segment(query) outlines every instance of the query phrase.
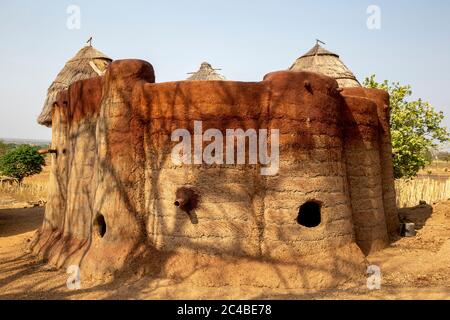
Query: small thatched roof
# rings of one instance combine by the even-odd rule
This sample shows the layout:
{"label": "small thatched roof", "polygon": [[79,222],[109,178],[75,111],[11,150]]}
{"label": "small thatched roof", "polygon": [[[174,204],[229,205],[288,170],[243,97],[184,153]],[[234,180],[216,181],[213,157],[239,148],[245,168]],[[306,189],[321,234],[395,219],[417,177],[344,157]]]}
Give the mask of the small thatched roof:
{"label": "small thatched roof", "polygon": [[49,88],[48,91],[47,97],[42,110],[37,120],[39,124],[49,126],[51,126],[52,118],[52,111],[58,92],[67,89],[69,85],[77,81],[90,78],[104,74],[107,67],[111,62],[113,60],[91,46],[85,46],[72,58],[65,65]]}
{"label": "small thatched roof", "polygon": [[196,72],[188,73],[192,75],[186,79],[188,80],[225,80],[225,77],[216,72],[216,70],[221,70],[219,69],[215,69],[207,62],[203,62],[200,67],[200,69]]}
{"label": "small thatched roof", "polygon": [[296,60],[289,69],[292,71],[306,71],[320,73],[336,79],[338,83],[339,87],[361,87],[361,85],[353,74],[339,58],[339,55],[326,50],[317,43],[314,47],[305,54]]}

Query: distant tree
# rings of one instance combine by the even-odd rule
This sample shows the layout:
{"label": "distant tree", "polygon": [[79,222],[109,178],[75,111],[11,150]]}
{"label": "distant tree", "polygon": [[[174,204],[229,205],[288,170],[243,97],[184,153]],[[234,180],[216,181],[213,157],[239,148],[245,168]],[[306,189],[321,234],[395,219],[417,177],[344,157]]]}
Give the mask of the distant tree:
{"label": "distant tree", "polygon": [[450,137],[448,131],[442,124],[444,116],[442,112],[438,112],[427,102],[420,99],[413,101],[408,100],[412,93],[411,86],[407,85],[401,85],[397,82],[390,83],[386,80],[379,84],[375,79],[375,74],[364,80],[364,86],[370,88],[377,88],[385,90],[390,94],[391,117],[390,124],[392,140],[394,169],[394,175],[396,179],[405,177],[408,178],[415,176],[417,172],[431,162],[430,151],[440,143],[448,142]]}
{"label": "distant tree", "polygon": [[444,161],[449,162],[450,160],[450,152],[442,151],[441,151],[436,154],[436,158],[441,161]]}
{"label": "distant tree", "polygon": [[437,159],[437,152],[434,150],[433,150],[430,149],[426,151],[424,156],[427,163],[431,163],[433,160]]}
{"label": "distant tree", "polygon": [[45,161],[43,156],[37,152],[38,148],[33,146],[27,145],[20,145],[15,148],[7,152],[7,153],[0,157],[0,172],[4,175],[18,179],[20,184],[24,178],[41,172],[42,168],[45,164]]}
{"label": "distant tree", "polygon": [[5,143],[4,141],[0,140],[0,156],[4,155],[5,154],[9,151],[13,149],[17,146],[15,143]]}
{"label": "distant tree", "polygon": [[1,140],[0,141],[0,157],[4,155],[8,150],[8,145],[6,144]]}

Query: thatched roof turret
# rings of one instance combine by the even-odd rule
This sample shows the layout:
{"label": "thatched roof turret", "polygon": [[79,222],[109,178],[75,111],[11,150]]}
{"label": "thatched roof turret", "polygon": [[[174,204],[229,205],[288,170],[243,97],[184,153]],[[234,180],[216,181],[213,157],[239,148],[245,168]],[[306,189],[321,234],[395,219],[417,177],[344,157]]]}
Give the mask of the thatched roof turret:
{"label": "thatched roof turret", "polygon": [[203,62],[200,67],[200,69],[196,72],[188,73],[192,75],[186,79],[188,80],[225,80],[225,77],[216,72],[216,70],[221,70],[219,69],[215,69],[207,62]]}
{"label": "thatched roof turret", "polygon": [[306,71],[320,73],[336,79],[338,83],[339,87],[362,87],[354,75],[338,57],[340,56],[327,50],[322,47],[317,43],[314,47],[305,54],[296,60],[289,69],[292,71]]}
{"label": "thatched roof turret", "polygon": [[77,81],[86,79],[101,75],[103,75],[106,70],[107,66],[111,63],[112,59],[107,56],[93,47],[89,45],[79,50],[77,54],[65,64],[65,65],[49,88],[43,108],[37,120],[39,124],[49,126],[51,126],[53,105],[56,99],[58,92],[67,89],[69,85]]}

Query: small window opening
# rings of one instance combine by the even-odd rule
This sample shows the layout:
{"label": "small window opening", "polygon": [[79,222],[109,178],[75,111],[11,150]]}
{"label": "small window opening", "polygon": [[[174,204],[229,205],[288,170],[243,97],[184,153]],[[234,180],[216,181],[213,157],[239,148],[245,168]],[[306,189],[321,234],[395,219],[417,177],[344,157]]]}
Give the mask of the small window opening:
{"label": "small window opening", "polygon": [[297,219],[298,224],[310,228],[317,227],[321,222],[321,204],[315,201],[309,201],[300,206]]}
{"label": "small window opening", "polygon": [[106,232],[106,223],[105,219],[103,215],[99,214],[96,218],[94,222],[94,228],[98,235],[102,238],[103,238]]}

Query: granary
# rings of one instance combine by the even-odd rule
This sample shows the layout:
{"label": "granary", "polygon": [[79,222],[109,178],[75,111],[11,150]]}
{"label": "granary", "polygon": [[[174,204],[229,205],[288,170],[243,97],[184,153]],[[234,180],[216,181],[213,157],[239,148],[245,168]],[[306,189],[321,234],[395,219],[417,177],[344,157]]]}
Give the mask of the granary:
{"label": "granary", "polygon": [[192,75],[188,77],[187,80],[204,80],[202,81],[209,80],[225,80],[225,77],[218,73],[216,71],[221,69],[215,69],[207,62],[203,62],[198,70],[199,71],[188,73]]}
{"label": "granary", "polygon": [[354,75],[340,59],[338,55],[323,48],[317,40],[316,45],[306,53],[300,57],[293,63],[289,69],[291,71],[306,71],[320,73],[335,79],[340,87],[362,87]]}
{"label": "granary", "polygon": [[[347,68],[329,74],[321,61],[321,71],[280,71],[268,73],[260,82],[214,81],[181,81],[156,83],[153,65],[141,60],[118,60],[109,64],[105,74],[77,81],[68,80],[69,86],[59,91],[52,105],[52,167],[44,222],[32,243],[32,250],[58,267],[74,264],[81,266],[82,277],[107,278],[130,270],[155,276],[186,280],[204,286],[241,285],[294,288],[303,287],[320,288],[333,286],[354,276],[362,276],[366,268],[364,255],[384,248],[398,230],[389,128],[389,95],[383,90],[361,88]],[[252,140],[251,132],[279,132],[268,140],[271,148],[279,148],[278,170],[272,175],[261,175],[261,163],[237,162],[219,163],[173,161],[174,147],[180,142],[174,132],[185,133],[180,136],[199,140],[190,152],[196,154],[196,145],[206,150],[213,144],[211,136],[228,138],[227,130],[240,131],[244,139]],[[331,65],[339,65],[337,56],[317,47],[304,58],[326,59]],[[202,126],[202,138],[194,132],[199,121]],[[203,69],[213,69],[204,63]],[[223,157],[236,155],[228,152]]]}
{"label": "granary", "polygon": [[58,74],[48,90],[47,97],[45,101],[44,106],[38,118],[38,123],[42,125],[51,126],[52,109],[58,93],[68,88],[70,84],[77,81],[90,78],[101,75],[102,76],[112,59],[107,56],[90,45],[88,45],[79,50],[75,56],[67,62],[63,68]]}

